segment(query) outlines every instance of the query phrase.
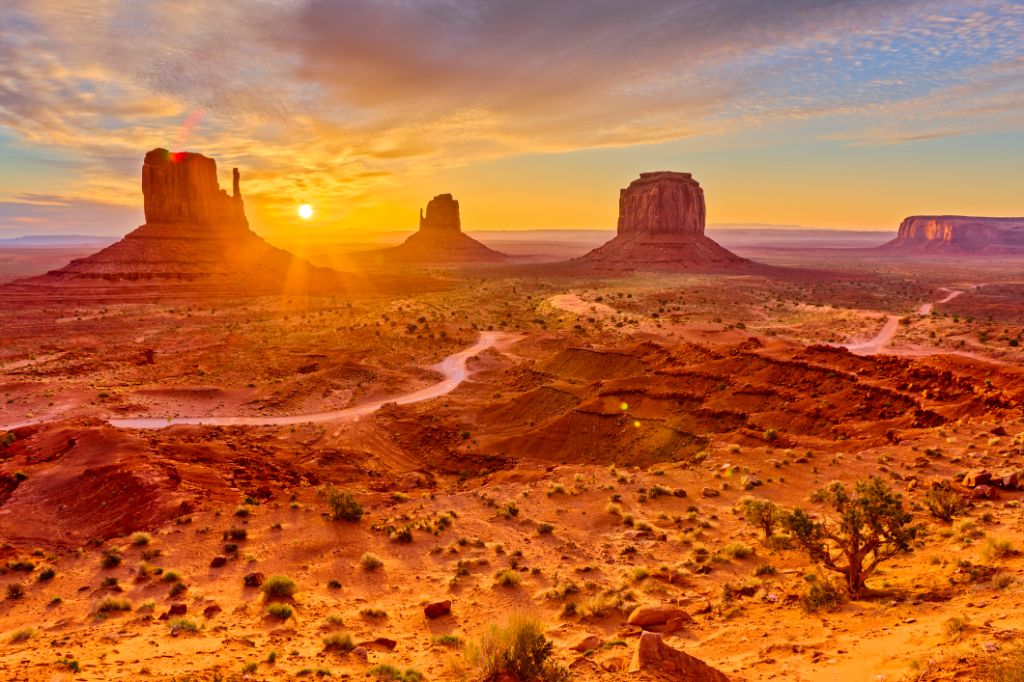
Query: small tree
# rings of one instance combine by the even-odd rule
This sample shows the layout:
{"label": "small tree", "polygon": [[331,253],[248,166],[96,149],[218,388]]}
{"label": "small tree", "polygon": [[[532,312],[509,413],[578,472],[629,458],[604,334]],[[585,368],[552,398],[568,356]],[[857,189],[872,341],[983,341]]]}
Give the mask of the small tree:
{"label": "small tree", "polygon": [[739,512],[748,523],[761,529],[767,541],[774,533],[776,527],[782,520],[782,513],[774,503],[768,500],[750,497],[746,497],[740,500]]}
{"label": "small tree", "polygon": [[902,496],[893,493],[879,477],[873,477],[868,481],[858,481],[852,494],[843,483],[836,482],[814,493],[812,500],[824,504],[836,513],[832,518],[820,520],[798,508],[785,518],[785,524],[797,542],[808,554],[813,561],[845,577],[849,593],[855,597],[863,593],[866,581],[875,571],[880,563],[911,549],[911,543],[920,531],[920,527],[911,524],[912,516],[904,509]]}

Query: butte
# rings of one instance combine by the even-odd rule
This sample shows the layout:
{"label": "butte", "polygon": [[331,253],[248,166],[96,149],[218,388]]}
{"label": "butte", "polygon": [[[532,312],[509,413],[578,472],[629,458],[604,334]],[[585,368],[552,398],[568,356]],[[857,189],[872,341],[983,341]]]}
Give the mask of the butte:
{"label": "butte", "polygon": [[576,267],[582,266],[599,271],[662,270],[704,272],[733,271],[743,269],[751,263],[727,250],[705,235],[706,210],[702,187],[689,173],[662,171],[645,173],[620,191],[617,233],[615,238],[570,263]]}
{"label": "butte", "polygon": [[462,232],[459,203],[451,194],[441,194],[434,197],[420,213],[419,229],[399,246],[353,254],[355,258],[370,263],[418,263],[457,264],[470,265],[480,263],[494,263],[508,260],[508,256],[492,249]]}

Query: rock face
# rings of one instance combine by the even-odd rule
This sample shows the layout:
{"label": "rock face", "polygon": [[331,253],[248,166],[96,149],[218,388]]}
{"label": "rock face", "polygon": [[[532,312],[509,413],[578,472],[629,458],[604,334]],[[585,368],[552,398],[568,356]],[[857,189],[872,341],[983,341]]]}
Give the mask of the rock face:
{"label": "rock face", "polygon": [[233,195],[229,195],[219,187],[215,160],[197,153],[181,152],[172,154],[167,149],[155,149],[146,154],[142,169],[142,186],[146,223],[185,223],[200,226],[211,226],[248,228],[240,191],[240,176],[237,168],[233,169]]}
{"label": "rock face", "polygon": [[354,254],[353,257],[365,263],[379,265],[391,263],[454,264],[492,263],[507,260],[507,256],[486,246],[462,232],[458,201],[450,194],[441,194],[434,197],[428,204],[425,212],[421,210],[418,230],[399,246]]}
{"label": "rock face", "polygon": [[618,227],[616,232],[620,235],[643,234],[673,234],[704,235],[706,212],[703,191],[698,182],[693,179],[691,173],[665,172],[643,173],[626,188],[620,190]]}
{"label": "rock face", "polygon": [[688,682],[728,682],[728,677],[695,657],[673,648],[663,642],[661,635],[650,632],[643,632],[640,636],[630,669],[633,672],[645,672],[670,680],[684,680]]}
{"label": "rock face", "polygon": [[663,171],[643,174],[620,192],[617,234],[615,238],[577,260],[575,264],[585,264],[599,270],[620,271],[638,269],[704,271],[730,270],[750,264],[704,235],[706,214],[703,190],[689,173]]}
{"label": "rock face", "polygon": [[897,238],[878,248],[894,251],[929,253],[960,253],[964,252],[995,253],[1024,251],[1024,218],[1000,218],[957,216],[910,216],[901,223]]}
{"label": "rock face", "polygon": [[311,288],[335,288],[341,283],[338,273],[313,266],[285,251],[271,246],[249,229],[241,196],[239,171],[233,170],[233,194],[229,195],[218,186],[216,161],[197,153],[182,152],[172,153],[164,149],[154,149],[146,154],[141,171],[146,223],[128,234],[122,240],[88,257],[74,260],[63,268],[20,283],[41,286],[65,283],[107,285],[126,282],[160,284],[198,283],[206,291],[217,292],[261,290],[293,291]]}
{"label": "rock face", "polygon": [[422,209],[420,214],[419,231],[446,231],[461,232],[461,225],[459,203],[450,193],[436,195],[427,205],[425,213]]}

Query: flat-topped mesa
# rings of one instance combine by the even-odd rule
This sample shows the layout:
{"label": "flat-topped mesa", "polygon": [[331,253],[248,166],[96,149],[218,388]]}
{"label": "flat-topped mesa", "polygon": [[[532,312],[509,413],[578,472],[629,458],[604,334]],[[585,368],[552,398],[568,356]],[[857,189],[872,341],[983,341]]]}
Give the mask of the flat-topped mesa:
{"label": "flat-topped mesa", "polygon": [[461,224],[458,201],[454,199],[451,193],[437,195],[427,203],[425,215],[423,210],[420,211],[419,229],[430,231],[439,230],[461,232]]}
{"label": "flat-topped mesa", "polygon": [[993,248],[1024,247],[1024,218],[1008,218],[953,216],[912,216],[903,220],[899,228],[897,239],[890,243],[891,246],[913,246],[929,248],[958,248],[966,250],[975,250]]}
{"label": "flat-topped mesa", "polygon": [[147,224],[183,223],[222,227],[248,227],[240,190],[238,169],[233,169],[233,195],[229,195],[219,187],[215,160],[197,153],[187,152],[172,153],[165,149],[154,149],[146,154],[142,170],[142,189],[144,197],[144,209]]}
{"label": "flat-topped mesa", "polygon": [[681,234],[704,235],[706,213],[703,190],[690,173],[661,171],[643,173],[627,187],[620,191],[617,233],[621,235],[644,234]]}

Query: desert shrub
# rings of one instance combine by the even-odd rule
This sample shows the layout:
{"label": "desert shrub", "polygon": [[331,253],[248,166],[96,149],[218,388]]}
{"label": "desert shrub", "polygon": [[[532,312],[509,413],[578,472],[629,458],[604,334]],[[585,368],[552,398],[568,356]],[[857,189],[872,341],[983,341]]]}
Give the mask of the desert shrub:
{"label": "desert shrub", "polygon": [[379,619],[386,618],[387,614],[385,610],[371,607],[360,609],[360,615],[366,618],[373,619]]}
{"label": "desert shrub", "polygon": [[959,640],[970,627],[969,621],[966,617],[960,616],[955,616],[948,619],[944,622],[944,629],[947,640],[955,642]]}
{"label": "desert shrub", "polygon": [[755,551],[749,546],[740,542],[734,542],[726,545],[719,549],[717,553],[719,556],[728,559],[744,559],[752,555]]}
{"label": "desert shrub", "polygon": [[177,572],[172,570],[168,570],[161,575],[161,581],[168,583],[175,583],[181,581],[181,576]]}
{"label": "desert shrub", "polygon": [[180,619],[175,619],[168,622],[168,626],[172,633],[176,634],[183,633],[195,633],[199,631],[199,627],[195,622],[182,618]]}
{"label": "desert shrub", "polygon": [[283,575],[272,575],[265,580],[261,589],[267,599],[288,599],[293,597],[297,588],[296,584],[290,577]]}
{"label": "desert shrub", "polygon": [[836,482],[815,492],[811,499],[824,504],[835,513],[831,518],[819,519],[798,508],[786,516],[784,524],[813,561],[844,576],[850,596],[859,596],[866,588],[866,581],[875,571],[880,563],[888,560],[901,553],[911,551],[911,542],[919,535],[920,527],[911,524],[912,517],[904,508],[902,496],[893,493],[880,478],[874,477],[867,481],[858,481],[852,494],[843,483]]}
{"label": "desert shrub", "polygon": [[510,569],[505,569],[495,574],[494,584],[497,586],[506,587],[517,587],[519,584],[521,579],[519,574],[517,571]]}
{"label": "desert shrub", "polygon": [[289,620],[293,615],[293,609],[289,605],[281,603],[272,603],[267,608],[266,612],[268,616],[281,620]]}
{"label": "desert shrub", "polygon": [[406,526],[391,533],[389,539],[394,542],[403,543],[412,543],[414,539],[412,529],[410,526]]}
{"label": "desert shrub", "polygon": [[26,628],[17,631],[13,633],[10,639],[10,643],[20,643],[29,640],[33,636],[34,632],[31,628]]}
{"label": "desert shrub", "polygon": [[131,610],[131,603],[127,600],[108,597],[101,602],[97,608],[97,613],[107,613],[127,611]]}
{"label": "desert shrub", "polygon": [[168,593],[169,597],[173,598],[178,596],[182,594],[188,590],[188,586],[182,582],[175,582],[171,587]]}
{"label": "desert shrub", "polygon": [[441,646],[454,647],[460,647],[463,643],[461,638],[452,634],[444,634],[433,637],[432,642]]}
{"label": "desert shrub", "polygon": [[328,485],[322,490],[322,494],[327,504],[330,518],[335,521],[341,520],[355,522],[359,521],[364,513],[363,508],[351,493],[339,489],[332,485]]}
{"label": "desert shrub", "polygon": [[923,500],[930,514],[937,519],[948,523],[952,521],[954,517],[965,509],[966,503],[962,495],[951,487],[947,481],[928,490],[925,494]]}
{"label": "desert shrub", "polygon": [[769,443],[773,443],[778,440],[779,436],[778,431],[773,428],[769,428],[764,431],[763,436],[765,441]]}
{"label": "desert shrub", "polygon": [[39,574],[37,579],[41,582],[46,582],[53,579],[55,577],[56,573],[55,569],[51,567],[47,567],[42,570]]}
{"label": "desert shrub", "polygon": [[1024,644],[1018,643],[1012,648],[1005,652],[1001,652],[990,657],[983,668],[986,674],[983,679],[993,682],[1024,682]]}
{"label": "desert shrub", "polygon": [[744,497],[739,504],[739,512],[746,522],[757,527],[763,532],[765,540],[770,539],[774,533],[776,528],[782,520],[783,513],[774,503],[768,500],[749,497]]}
{"label": "desert shrub", "polygon": [[546,522],[538,523],[537,530],[538,534],[542,535],[551,534],[555,527],[551,524]]}
{"label": "desert shrub", "polygon": [[101,566],[105,569],[112,569],[118,567],[122,562],[122,558],[120,550],[116,547],[112,547],[103,552],[101,560]]}
{"label": "desert shrub", "polygon": [[18,560],[16,561],[10,562],[6,565],[9,570],[29,573],[35,570],[36,566],[34,562],[25,560]]}
{"label": "desert shrub", "polygon": [[350,652],[356,647],[350,635],[346,634],[333,634],[323,639],[324,646],[324,650],[328,652]]}
{"label": "desert shrub", "polygon": [[361,566],[367,571],[374,571],[380,568],[384,563],[374,554],[368,552],[363,554],[360,561]]}
{"label": "desert shrub", "polygon": [[234,516],[240,518],[246,518],[250,516],[251,510],[246,506],[243,505],[236,508],[234,512]]}
{"label": "desert shrub", "polygon": [[18,600],[24,597],[25,591],[23,586],[19,583],[11,583],[7,585],[6,592],[6,596],[8,600]]}
{"label": "desert shrub", "polygon": [[1007,540],[997,540],[992,538],[988,538],[982,550],[982,556],[985,561],[990,562],[1007,558],[1018,553],[1012,546],[1011,542]]}
{"label": "desert shrub", "polygon": [[553,644],[544,636],[542,624],[536,619],[521,615],[514,615],[503,628],[493,624],[478,640],[467,647],[467,660],[479,670],[486,679],[493,679],[504,673],[517,679],[544,682],[567,682],[570,678],[567,670],[552,660]]}
{"label": "desert shrub", "polygon": [[56,665],[63,667],[72,672],[76,674],[80,672],[80,665],[78,661],[73,659],[68,659],[60,659],[56,661]]}
{"label": "desert shrub", "polygon": [[801,605],[806,613],[815,613],[822,610],[834,611],[840,608],[846,601],[845,591],[835,585],[833,581],[825,579],[815,579],[810,585],[806,593],[801,596]]}
{"label": "desert shrub", "polygon": [[368,671],[368,675],[378,680],[391,680],[397,682],[421,682],[424,678],[423,674],[413,669],[409,668],[403,671],[393,666],[385,664],[381,664],[373,667]]}
{"label": "desert shrub", "polygon": [[151,537],[148,533],[142,532],[136,532],[131,537],[131,543],[133,546],[140,547],[144,546],[149,545],[151,541]]}
{"label": "desert shrub", "polygon": [[231,528],[223,533],[223,540],[243,541],[247,539],[247,530],[243,528]]}

